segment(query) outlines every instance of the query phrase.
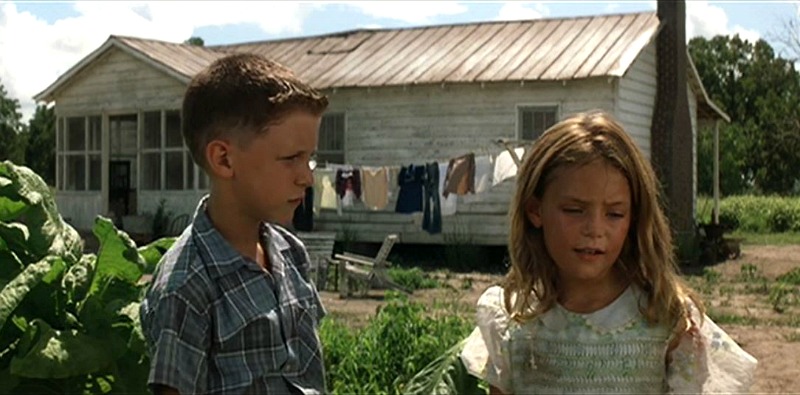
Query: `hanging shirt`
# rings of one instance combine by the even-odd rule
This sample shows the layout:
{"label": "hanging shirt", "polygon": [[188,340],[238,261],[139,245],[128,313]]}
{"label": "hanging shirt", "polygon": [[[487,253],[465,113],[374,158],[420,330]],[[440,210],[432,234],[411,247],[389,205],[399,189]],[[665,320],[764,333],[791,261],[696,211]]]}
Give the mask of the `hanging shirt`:
{"label": "hanging shirt", "polygon": [[[516,176],[518,169],[516,164],[508,151],[509,150],[504,150],[495,160],[493,180],[493,185],[496,185],[508,178]],[[514,150],[517,155],[517,157],[521,159],[524,154],[525,150],[522,146]]]}
{"label": "hanging shirt", "polygon": [[333,169],[318,169],[314,171],[315,187],[314,186],[315,195],[320,194],[314,198],[315,206],[315,211],[319,216],[320,209],[337,209],[337,199],[333,181],[335,173]]}
{"label": "hanging shirt", "polygon": [[423,182],[426,170],[424,163],[423,165],[412,165],[402,167],[397,178],[397,182],[400,189],[395,209],[396,212],[407,213],[421,212],[423,209]]}
{"label": "hanging shirt", "polygon": [[362,181],[362,200],[366,207],[372,210],[382,210],[388,203],[388,170],[384,167],[362,167],[361,171]]}
{"label": "hanging shirt", "polygon": [[473,152],[450,160],[447,171],[443,195],[446,196],[450,193],[455,193],[459,195],[464,195],[475,192],[474,184],[475,176],[475,157]]}
{"label": "hanging shirt", "polygon": [[342,207],[349,207],[353,205],[354,201],[361,198],[361,179],[359,169],[347,170],[340,169],[336,171],[336,192],[340,200]]}
{"label": "hanging shirt", "polygon": [[493,170],[493,166],[492,157],[489,155],[483,155],[475,157],[475,194],[479,194],[485,192],[492,186]]}
{"label": "hanging shirt", "polygon": [[439,193],[441,213],[442,216],[450,216],[455,214],[457,209],[457,194],[449,194],[446,196],[443,194],[444,190],[445,178],[440,176],[446,173],[448,167],[448,163],[443,163],[439,163]]}

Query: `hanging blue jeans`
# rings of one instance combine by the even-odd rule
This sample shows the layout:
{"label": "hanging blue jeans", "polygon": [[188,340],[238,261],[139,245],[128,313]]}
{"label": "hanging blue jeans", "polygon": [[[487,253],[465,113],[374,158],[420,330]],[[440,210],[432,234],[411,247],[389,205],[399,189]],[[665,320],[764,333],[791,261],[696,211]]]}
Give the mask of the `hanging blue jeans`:
{"label": "hanging blue jeans", "polygon": [[436,162],[426,164],[423,187],[424,187],[424,210],[422,228],[432,234],[436,234],[441,233],[442,229],[441,211],[439,193],[439,164]]}

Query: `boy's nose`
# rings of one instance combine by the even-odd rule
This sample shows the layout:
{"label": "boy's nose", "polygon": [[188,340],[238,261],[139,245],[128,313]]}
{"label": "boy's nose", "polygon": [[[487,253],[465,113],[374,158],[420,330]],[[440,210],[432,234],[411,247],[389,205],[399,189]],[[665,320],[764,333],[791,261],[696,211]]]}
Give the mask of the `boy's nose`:
{"label": "boy's nose", "polygon": [[301,166],[300,173],[298,176],[297,181],[298,184],[305,187],[311,186],[313,183],[313,171],[310,166]]}

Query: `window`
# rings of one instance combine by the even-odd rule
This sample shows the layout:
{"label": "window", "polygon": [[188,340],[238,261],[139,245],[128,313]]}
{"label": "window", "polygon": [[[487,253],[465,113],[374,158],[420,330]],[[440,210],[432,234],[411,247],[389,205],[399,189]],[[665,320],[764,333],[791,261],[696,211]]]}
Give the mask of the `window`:
{"label": "window", "polygon": [[195,172],[199,169],[194,165],[188,149],[184,147],[181,131],[181,122],[180,111],[176,110],[150,111],[143,113],[144,121],[142,136],[141,165],[142,177],[140,182],[142,190],[189,190],[194,189]]}
{"label": "window", "polygon": [[318,163],[324,166],[325,163],[345,164],[345,150],[344,146],[345,136],[345,117],[344,113],[335,113],[333,114],[324,114],[320,126],[317,154]]}
{"label": "window", "polygon": [[56,158],[59,175],[57,182],[58,190],[76,191],[101,190],[101,144],[101,116],[89,116],[87,117],[77,117],[59,118],[57,122]]}
{"label": "window", "polygon": [[556,123],[558,108],[557,106],[518,106],[518,127],[520,140],[536,140],[543,132]]}

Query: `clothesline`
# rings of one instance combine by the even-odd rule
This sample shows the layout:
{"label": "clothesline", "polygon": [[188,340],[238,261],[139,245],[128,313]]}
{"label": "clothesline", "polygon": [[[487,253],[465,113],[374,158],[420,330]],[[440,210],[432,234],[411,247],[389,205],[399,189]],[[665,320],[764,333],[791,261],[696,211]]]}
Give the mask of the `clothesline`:
{"label": "clothesline", "polygon": [[471,152],[443,161],[433,161],[420,164],[375,166],[328,163],[325,167],[316,169],[313,190],[314,213],[318,216],[322,209],[334,209],[341,215],[344,208],[361,206],[368,211],[391,211],[409,214],[423,212],[423,228],[431,233],[439,233],[441,229],[441,217],[456,214],[457,195],[469,200],[476,199],[492,187],[509,178],[515,176],[526,149],[520,146],[531,142],[498,139],[491,142],[504,148],[500,153],[477,155]]}

